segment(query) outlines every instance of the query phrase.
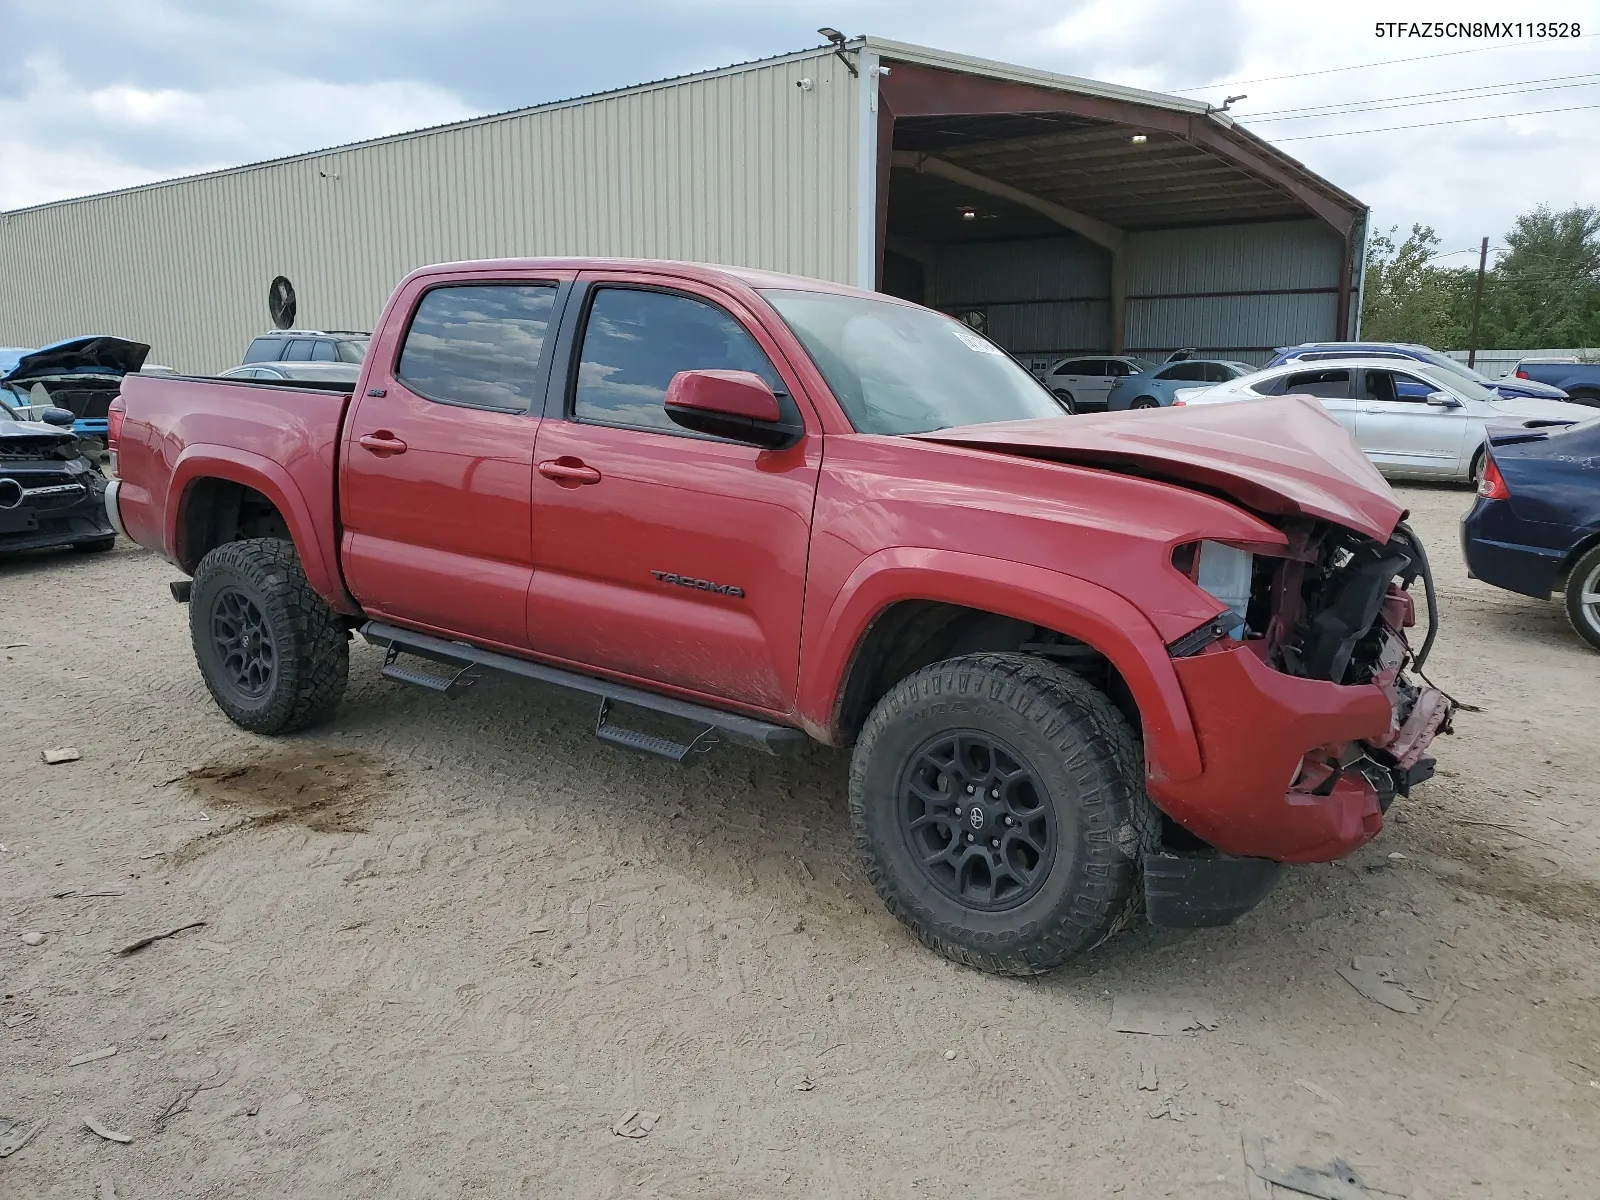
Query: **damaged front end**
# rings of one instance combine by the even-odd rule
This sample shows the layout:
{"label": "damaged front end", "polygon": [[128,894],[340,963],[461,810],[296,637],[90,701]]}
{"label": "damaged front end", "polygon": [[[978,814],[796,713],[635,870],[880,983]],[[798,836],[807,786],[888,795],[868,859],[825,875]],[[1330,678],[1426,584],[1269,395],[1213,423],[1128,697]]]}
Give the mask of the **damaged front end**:
{"label": "damaged front end", "polygon": [[[1166,811],[1213,846],[1280,862],[1324,861],[1340,857],[1375,836],[1392,801],[1432,775],[1435,761],[1426,753],[1436,735],[1450,732],[1455,703],[1419,675],[1437,631],[1431,572],[1421,540],[1403,523],[1383,542],[1321,520],[1280,521],[1288,546],[1270,554],[1206,542],[1178,547],[1173,565],[1229,606],[1224,614],[1169,647],[1195,716],[1208,774],[1262,795],[1228,804],[1220,797],[1188,797]],[[1420,647],[1413,651],[1406,632],[1416,627],[1416,587],[1426,596],[1429,627]]]}

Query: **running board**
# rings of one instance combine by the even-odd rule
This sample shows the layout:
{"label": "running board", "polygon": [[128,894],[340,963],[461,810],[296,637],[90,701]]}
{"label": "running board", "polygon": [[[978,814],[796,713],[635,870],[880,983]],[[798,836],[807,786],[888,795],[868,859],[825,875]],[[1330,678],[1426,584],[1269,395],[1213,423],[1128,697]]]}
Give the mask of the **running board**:
{"label": "running board", "polygon": [[[595,733],[605,741],[691,765],[720,741],[716,734],[774,755],[797,754],[809,738],[800,730],[520,658],[370,620],[359,629],[365,641],[388,648],[383,673],[390,678],[415,683],[450,696],[472,682],[466,672],[476,667],[491,669],[593,696],[602,702]],[[606,723],[610,704],[622,704],[693,722],[702,731],[687,744]],[[395,662],[405,652],[456,669],[452,672],[432,673]]]}

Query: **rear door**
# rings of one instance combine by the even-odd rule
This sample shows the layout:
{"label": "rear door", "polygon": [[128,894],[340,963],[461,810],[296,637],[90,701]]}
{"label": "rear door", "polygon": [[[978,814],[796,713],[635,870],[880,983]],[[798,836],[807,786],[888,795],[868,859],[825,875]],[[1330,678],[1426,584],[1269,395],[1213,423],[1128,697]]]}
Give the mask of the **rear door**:
{"label": "rear door", "polygon": [[541,415],[556,317],[574,274],[551,271],[530,279],[415,280],[395,311],[406,320],[390,321],[371,346],[372,368],[347,420],[340,475],[344,573],[351,592],[368,612],[406,624],[519,649],[526,647],[526,598],[532,573],[530,504],[533,452]]}
{"label": "rear door", "polygon": [[[660,285],[658,276],[619,272],[585,273],[571,306],[575,332],[561,341],[570,355],[540,431],[534,478],[533,583],[528,599],[529,642],[534,650],[585,667],[727,699],[776,713],[792,712],[797,685],[800,623],[812,509],[823,450],[819,426],[776,345],[740,300],[708,285]],[[662,405],[667,384],[678,371],[705,368],[754,371],[773,386],[790,418],[804,421],[809,433],[796,447],[776,452],[692,433],[671,422]]]}
{"label": "rear door", "polygon": [[1362,373],[1364,377],[1358,416],[1358,442],[1379,467],[1391,467],[1409,474],[1451,476],[1466,474],[1461,454],[1473,419],[1465,406],[1450,408],[1428,404],[1427,395],[1442,390],[1437,384],[1403,370],[1367,368]]}
{"label": "rear door", "polygon": [[1353,437],[1357,437],[1357,408],[1354,391],[1356,371],[1346,368],[1318,368],[1292,372],[1272,386],[1271,395],[1307,395],[1317,397],[1324,407]]}
{"label": "rear door", "polygon": [[[1081,404],[1088,388],[1097,383],[1104,364],[1095,360],[1071,359],[1063,362],[1048,376],[1046,382],[1053,392],[1065,391],[1071,395],[1076,403]],[[1091,369],[1095,371],[1093,375],[1086,373]],[[1099,403],[1104,403],[1103,395]]]}

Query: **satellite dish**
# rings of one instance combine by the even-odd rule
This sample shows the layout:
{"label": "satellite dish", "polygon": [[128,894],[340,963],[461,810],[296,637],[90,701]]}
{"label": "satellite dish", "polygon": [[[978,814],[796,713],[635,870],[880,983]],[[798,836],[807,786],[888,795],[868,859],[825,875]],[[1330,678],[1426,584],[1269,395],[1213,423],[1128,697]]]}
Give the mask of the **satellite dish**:
{"label": "satellite dish", "polygon": [[293,326],[297,310],[297,302],[293,286],[287,278],[281,275],[274,278],[269,286],[268,302],[269,312],[275,327],[279,329],[287,329]]}

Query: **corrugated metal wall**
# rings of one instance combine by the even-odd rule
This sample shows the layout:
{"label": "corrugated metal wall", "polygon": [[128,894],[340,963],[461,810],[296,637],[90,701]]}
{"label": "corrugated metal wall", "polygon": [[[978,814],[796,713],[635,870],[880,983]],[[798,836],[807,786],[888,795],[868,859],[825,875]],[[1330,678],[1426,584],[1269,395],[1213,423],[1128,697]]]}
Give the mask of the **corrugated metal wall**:
{"label": "corrugated metal wall", "polygon": [[[1320,223],[1310,220],[1137,232],[1128,235],[1128,305],[1125,339],[1128,352],[1155,356],[1190,346],[1218,356],[1264,362],[1275,346],[1337,337],[1338,276],[1342,251],[1337,236]],[[1041,370],[1048,359],[1075,353],[1107,351],[1111,341],[1109,254],[1082,238],[1058,238],[945,246],[937,251],[932,303],[945,310],[977,308],[986,312],[988,333],[1002,345]]]}
{"label": "corrugated metal wall", "polygon": [[466,258],[582,254],[691,259],[790,271],[847,282],[855,278],[857,83],[831,52],[819,52],[293,160],[0,215],[0,344],[36,345],[83,333],[115,333],[152,343],[151,361],[198,373],[236,364],[249,340],[268,326],[265,292],[272,277],[284,273],[298,290],[300,327],[370,329],[394,283],[418,265]]}
{"label": "corrugated metal wall", "polygon": [[1337,298],[1342,249],[1337,235],[1319,222],[1308,220],[1137,232],[1128,236],[1128,303],[1126,341],[1129,352],[1149,355],[1192,346],[1218,356],[1264,361],[1276,346],[1337,337]]}
{"label": "corrugated metal wall", "polygon": [[989,335],[1017,355],[1064,353],[1105,348],[1111,336],[1109,293],[1109,254],[1082,238],[1068,237],[944,246],[938,250],[932,302],[942,309],[982,308],[987,315]]}

